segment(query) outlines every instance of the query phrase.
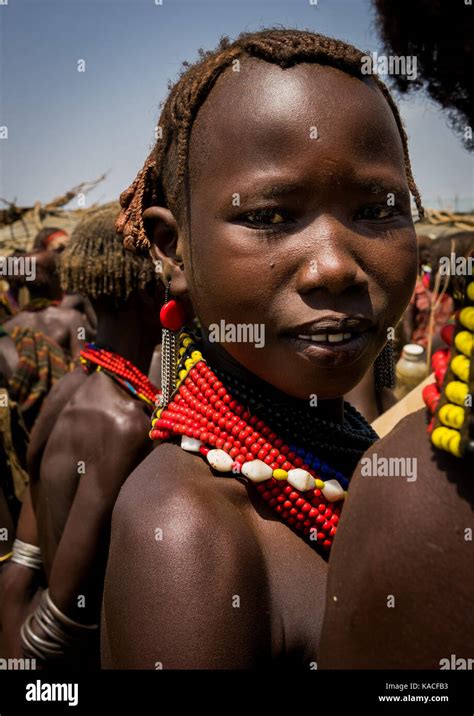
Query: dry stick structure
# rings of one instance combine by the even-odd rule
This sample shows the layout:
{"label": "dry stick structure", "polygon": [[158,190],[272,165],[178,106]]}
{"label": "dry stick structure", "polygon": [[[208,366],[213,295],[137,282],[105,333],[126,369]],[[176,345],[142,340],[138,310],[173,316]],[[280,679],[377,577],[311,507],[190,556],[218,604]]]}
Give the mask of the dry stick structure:
{"label": "dry stick structure", "polygon": [[[68,191],[45,204],[37,201],[33,207],[17,207],[16,200],[10,201],[0,197],[0,201],[8,207],[0,210],[0,253],[18,249],[25,249],[29,248],[35,234],[44,226],[46,221],[51,217],[63,219],[69,230],[86,214],[97,207],[96,203],[85,209],[67,210],[62,208],[80,194],[87,194],[107,177],[106,172],[95,180],[82,182]],[[14,231],[19,222],[23,228],[22,232]],[[9,235],[2,235],[8,226]]]}
{"label": "dry stick structure", "polygon": [[470,214],[465,214],[453,213],[447,210],[425,209],[425,222],[435,225],[444,225],[451,226],[459,230],[474,231],[474,215]]}

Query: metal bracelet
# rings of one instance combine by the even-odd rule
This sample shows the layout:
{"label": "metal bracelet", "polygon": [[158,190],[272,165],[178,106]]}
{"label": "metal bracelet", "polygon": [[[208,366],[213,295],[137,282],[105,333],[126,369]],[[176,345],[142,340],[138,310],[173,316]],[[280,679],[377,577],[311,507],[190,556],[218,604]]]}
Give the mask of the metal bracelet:
{"label": "metal bracelet", "polygon": [[56,660],[61,657],[76,643],[77,645],[92,632],[98,630],[98,625],[86,625],[73,621],[63,614],[53,602],[49,594],[49,588],[42,593],[40,601],[34,613],[30,614],[23,625],[20,632],[24,656],[33,656],[43,661]]}
{"label": "metal bracelet", "polygon": [[49,589],[46,589],[43,594],[46,604],[52,615],[54,617],[67,629],[74,631],[93,631],[98,629],[99,624],[87,625],[75,621],[66,616],[54,603],[51,598],[49,593]]}
{"label": "metal bracelet", "polygon": [[53,641],[52,643],[37,636],[32,629],[32,624],[35,615],[31,614],[22,626],[20,632],[22,647],[24,655],[28,657],[31,656],[44,660],[53,657],[61,656],[62,650]]}
{"label": "metal bracelet", "polygon": [[30,568],[36,570],[42,570],[42,565],[41,551],[38,546],[27,543],[17,538],[14,541],[12,554],[10,561]]}

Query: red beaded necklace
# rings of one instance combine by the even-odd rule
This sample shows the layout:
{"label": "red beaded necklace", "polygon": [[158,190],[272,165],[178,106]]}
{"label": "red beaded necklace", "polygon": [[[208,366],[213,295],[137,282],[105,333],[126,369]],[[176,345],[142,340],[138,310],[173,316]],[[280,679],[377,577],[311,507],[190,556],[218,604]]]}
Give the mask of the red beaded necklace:
{"label": "red beaded necklace", "polygon": [[92,370],[102,370],[105,372],[129,392],[140,399],[148,405],[154,407],[161,391],[137,368],[130,361],[115,353],[94,343],[88,343],[80,353],[80,360],[84,368],[88,372],[92,372]]}
{"label": "red beaded necklace", "polygon": [[180,334],[180,364],[176,388],[168,404],[155,410],[150,437],[155,440],[165,440],[182,435],[181,445],[183,449],[201,453],[216,470],[247,477],[280,518],[297,531],[313,545],[329,551],[332,544],[346,492],[337,480],[322,480],[314,468],[279,438],[264,421],[253,415],[235,399],[209,366],[189,334]]}

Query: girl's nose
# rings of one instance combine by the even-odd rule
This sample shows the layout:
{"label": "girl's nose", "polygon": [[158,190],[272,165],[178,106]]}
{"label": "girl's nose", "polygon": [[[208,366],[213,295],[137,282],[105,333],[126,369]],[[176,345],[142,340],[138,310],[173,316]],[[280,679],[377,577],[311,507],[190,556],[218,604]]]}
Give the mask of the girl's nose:
{"label": "girl's nose", "polygon": [[357,260],[357,237],[351,229],[335,219],[328,220],[326,216],[324,221],[317,221],[308,229],[311,233],[307,251],[301,261],[298,276],[298,289],[301,294],[306,294],[319,289],[323,289],[332,294],[341,294],[349,288],[361,287],[367,284],[365,273]]}

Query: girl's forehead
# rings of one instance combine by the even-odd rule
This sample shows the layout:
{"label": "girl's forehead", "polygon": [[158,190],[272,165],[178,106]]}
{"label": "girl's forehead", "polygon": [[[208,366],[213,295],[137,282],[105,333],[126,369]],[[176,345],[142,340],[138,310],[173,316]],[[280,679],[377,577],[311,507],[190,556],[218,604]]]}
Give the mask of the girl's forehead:
{"label": "girl's forehead", "polygon": [[189,167],[191,182],[213,174],[243,170],[247,166],[275,166],[281,161],[290,161],[304,153],[310,161],[331,161],[331,157],[351,154],[356,162],[365,158],[380,164],[393,162],[403,168],[403,148],[394,116],[381,92],[372,81],[362,80],[335,68],[311,63],[302,63],[286,69],[261,60],[248,58],[241,61],[239,71],[228,70],[219,78],[199,111],[191,132]]}

